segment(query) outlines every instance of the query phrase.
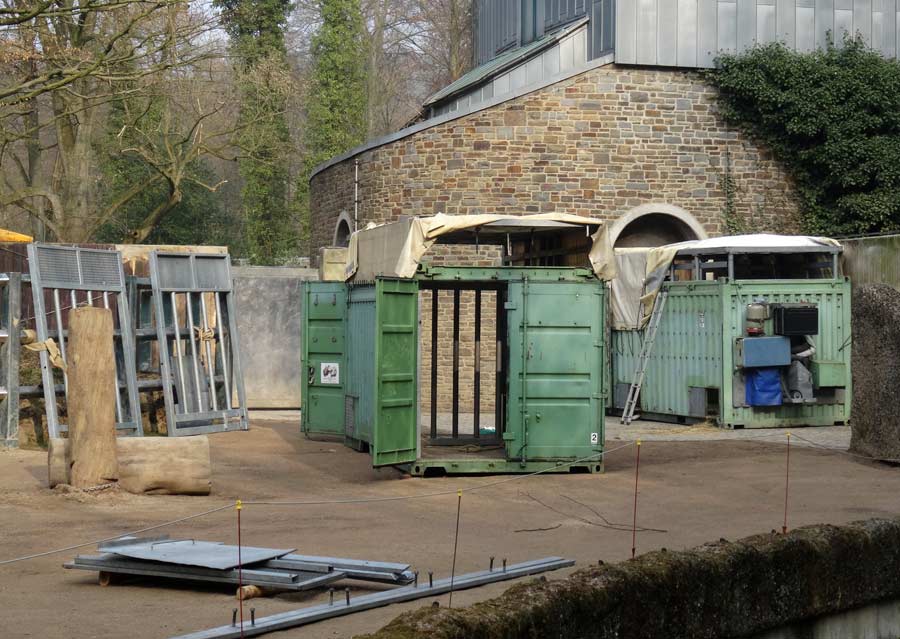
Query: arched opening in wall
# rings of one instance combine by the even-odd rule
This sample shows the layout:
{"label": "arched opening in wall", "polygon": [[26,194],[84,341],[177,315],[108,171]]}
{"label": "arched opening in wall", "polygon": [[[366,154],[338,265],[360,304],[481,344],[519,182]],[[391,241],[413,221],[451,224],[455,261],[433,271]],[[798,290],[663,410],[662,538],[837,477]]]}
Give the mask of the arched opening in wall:
{"label": "arched opening in wall", "polygon": [[340,247],[348,247],[351,234],[351,227],[348,219],[342,214],[337,223],[334,236],[333,246]]}
{"label": "arched opening in wall", "polygon": [[619,233],[615,240],[615,248],[644,247],[653,247],[671,243],[700,239],[699,234],[685,222],[675,216],[665,213],[649,213],[640,216],[625,225]]}

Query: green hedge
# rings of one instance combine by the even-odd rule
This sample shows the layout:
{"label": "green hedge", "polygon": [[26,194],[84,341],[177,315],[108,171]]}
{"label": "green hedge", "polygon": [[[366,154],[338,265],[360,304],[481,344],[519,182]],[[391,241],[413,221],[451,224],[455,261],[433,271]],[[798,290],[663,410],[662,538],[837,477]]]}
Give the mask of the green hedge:
{"label": "green hedge", "polygon": [[802,204],[803,224],[807,232],[838,235],[900,230],[900,62],[886,59],[856,39],[846,39],[841,47],[833,45],[812,53],[797,53],[778,43],[754,48],[743,54],[720,56],[717,69],[709,73],[709,79],[720,91],[721,106],[726,120],[763,141],[786,166],[796,181]]}

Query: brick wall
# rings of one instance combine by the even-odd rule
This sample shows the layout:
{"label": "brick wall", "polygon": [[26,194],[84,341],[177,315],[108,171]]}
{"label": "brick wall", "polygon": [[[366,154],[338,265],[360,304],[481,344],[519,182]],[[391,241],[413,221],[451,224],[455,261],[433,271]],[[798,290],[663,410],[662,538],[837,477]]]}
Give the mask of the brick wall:
{"label": "brick wall", "polygon": [[[770,153],[742,134],[728,128],[717,114],[715,92],[697,72],[612,66],[594,69],[536,92],[414,134],[357,155],[360,165],[360,223],[391,221],[402,215],[493,213],[567,212],[612,219],[636,206],[653,202],[679,206],[692,214],[711,235],[722,234],[726,195],[721,186],[727,162],[735,186],[734,209],[753,230],[796,231],[798,202],[789,178]],[[311,183],[313,258],[319,246],[330,244],[340,211],[353,211],[353,157],[314,176]]]}

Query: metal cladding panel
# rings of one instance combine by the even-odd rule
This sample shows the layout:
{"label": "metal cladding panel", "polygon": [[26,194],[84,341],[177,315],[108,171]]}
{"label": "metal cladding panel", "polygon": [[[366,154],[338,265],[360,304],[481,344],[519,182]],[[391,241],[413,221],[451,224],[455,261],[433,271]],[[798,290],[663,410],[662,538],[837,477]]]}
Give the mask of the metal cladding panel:
{"label": "metal cladding panel", "polygon": [[657,47],[658,34],[657,30],[658,24],[658,0],[633,0],[637,7],[635,30],[636,28],[636,60],[637,64],[652,65],[658,64],[659,58]]}
{"label": "metal cladding panel", "polygon": [[376,320],[375,285],[353,286],[349,292],[347,316],[347,362],[346,395],[353,403],[353,422],[346,425],[345,434],[355,439],[371,443],[375,413],[374,395],[376,366],[375,355]]}
{"label": "metal cladding panel", "polygon": [[841,264],[842,272],[857,286],[866,284],[881,283],[887,284],[900,289],[900,235],[884,236],[845,240],[841,241],[844,250],[841,256]]}
{"label": "metal cladding panel", "polygon": [[344,434],[344,384],[347,378],[344,353],[345,345],[345,319],[347,296],[347,287],[344,283],[324,282],[305,282],[304,287],[302,342],[303,373],[301,377],[301,419],[304,432],[313,433]]}
{"label": "metal cladding panel", "polygon": [[507,435],[514,438],[507,441],[507,458],[529,461],[568,459],[582,459],[603,450],[606,390],[604,345],[605,341],[606,293],[604,284],[596,279],[577,283],[532,281],[510,283],[508,298],[510,302],[509,385]]}
{"label": "metal cladding panel", "polygon": [[872,20],[873,4],[872,0],[854,0],[853,5],[853,20],[854,32],[860,34],[865,41],[871,42],[872,30]]}
{"label": "metal cladding panel", "polygon": [[737,42],[737,49],[740,53],[755,45],[757,22],[757,0],[737,0],[737,13],[736,20]]}
{"label": "metal cladding panel", "polygon": [[[814,51],[816,47],[815,16],[815,10],[814,6],[800,6],[799,0],[796,12],[796,50],[799,52],[808,53]],[[809,2],[812,0],[805,0]]]}
{"label": "metal cladding panel", "polygon": [[767,44],[777,41],[776,14],[775,0],[769,0],[768,4],[757,4],[757,21],[756,42],[759,44]]}
{"label": "metal cladding panel", "polygon": [[693,67],[698,65],[698,47],[697,30],[699,17],[697,0],[678,0],[677,11],[677,61],[679,66]]}
{"label": "metal cladding panel", "polygon": [[776,27],[777,39],[792,49],[795,45],[796,0],[776,0]]}
{"label": "metal cladding panel", "polygon": [[636,31],[638,7],[636,2],[616,2],[616,21],[615,54],[617,63],[626,64],[637,64],[637,44]]}
{"label": "metal cladding panel", "polygon": [[703,67],[713,68],[715,58],[718,54],[718,14],[717,10],[718,0],[698,0],[698,25],[697,29],[698,47],[698,66]]}
{"label": "metal cladding panel", "polygon": [[641,410],[645,412],[680,415],[690,415],[690,387],[719,388],[722,383],[722,322],[719,282],[672,284],[668,286],[669,293],[651,354],[641,394]]}
{"label": "metal cladding panel", "polygon": [[614,43],[615,12],[616,8],[614,0],[592,0],[591,5],[591,16],[589,25],[588,52],[589,59],[594,59],[613,49]]}
{"label": "metal cladding panel", "polygon": [[545,30],[549,30],[557,26],[583,15],[587,12],[587,4],[586,0],[544,0],[544,18]]}
{"label": "metal cladding panel", "polygon": [[778,41],[797,51],[806,52],[826,46],[830,32],[839,44],[845,33],[861,35],[865,42],[890,58],[897,58],[900,23],[897,0],[633,0],[616,4],[616,62],[622,64],[712,68],[715,64],[715,58],[722,53],[742,52],[755,45]]}
{"label": "metal cladding panel", "polygon": [[371,450],[374,467],[415,462],[417,454],[417,425],[418,405],[417,401],[418,315],[418,283],[414,280],[377,279],[376,284],[376,312],[374,405],[375,411],[371,442]]}
{"label": "metal cladding panel", "polygon": [[824,48],[827,44],[833,33],[835,16],[834,11],[834,0],[816,0],[816,18],[815,22],[816,36],[816,44],[817,48]]}
{"label": "metal cladding panel", "polygon": [[819,312],[819,333],[813,339],[817,350],[813,361],[843,363],[845,396],[843,404],[787,405],[760,410],[749,407],[734,407],[730,374],[723,380],[725,392],[720,403],[722,410],[721,420],[724,424],[751,427],[805,425],[828,425],[849,420],[852,397],[851,358],[850,281],[833,280],[805,281],[768,280],[764,281],[740,281],[725,286],[723,300],[728,325],[724,337],[724,371],[734,371],[732,342],[742,334],[746,305],[758,299],[764,299],[770,303],[815,303]]}
{"label": "metal cladding panel", "polygon": [[[677,59],[677,46],[678,36],[677,29],[664,27],[657,30],[657,54],[660,59]],[[678,0],[658,0],[658,25],[678,25]]]}

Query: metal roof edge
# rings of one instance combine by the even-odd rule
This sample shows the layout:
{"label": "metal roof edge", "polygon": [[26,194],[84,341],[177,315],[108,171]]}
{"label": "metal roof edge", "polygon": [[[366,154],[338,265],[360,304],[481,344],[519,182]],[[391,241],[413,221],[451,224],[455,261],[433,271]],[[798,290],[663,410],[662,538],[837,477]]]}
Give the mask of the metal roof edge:
{"label": "metal roof edge", "polygon": [[[530,59],[556,44],[589,22],[587,15],[558,27],[558,28],[535,41],[505,52],[471,70],[460,78],[432,94],[423,103],[423,107],[429,107],[437,102],[447,100],[454,97],[480,83],[489,80]],[[474,74],[470,81],[460,82],[469,74]],[[505,55],[509,58],[497,64]],[[479,74],[475,73],[480,69],[484,70]],[[452,86],[459,85],[448,91]]]}
{"label": "metal roof edge", "polygon": [[373,140],[334,157],[315,167],[310,176],[310,181],[321,172],[335,165],[373,149],[398,141],[425,130],[487,109],[545,88],[599,67],[615,64],[615,53],[609,53],[578,67],[573,68],[530,85],[524,86],[517,90],[478,104],[473,107],[440,116],[397,131]]}

